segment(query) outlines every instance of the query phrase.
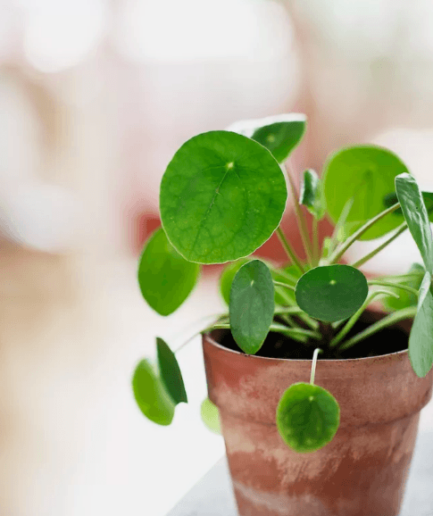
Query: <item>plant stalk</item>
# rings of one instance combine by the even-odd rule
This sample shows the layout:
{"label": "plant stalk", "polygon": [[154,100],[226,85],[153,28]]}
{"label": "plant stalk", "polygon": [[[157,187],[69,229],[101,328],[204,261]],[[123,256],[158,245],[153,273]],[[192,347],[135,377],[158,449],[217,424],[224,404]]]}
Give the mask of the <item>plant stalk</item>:
{"label": "plant stalk", "polygon": [[314,350],[313,357],[312,361],[313,360],[310,379],[310,384],[314,386],[316,368],[318,356],[318,354],[323,351],[319,348],[317,348]]}
{"label": "plant stalk", "polygon": [[405,221],[396,231],[392,236],[377,248],[362,258],[352,264],[352,266],[357,268],[361,266],[375,256],[381,251],[385,248],[404,232],[408,227]]}
{"label": "plant stalk", "polygon": [[419,291],[414,288],[404,285],[398,283],[394,283],[385,281],[375,280],[369,280],[368,283],[369,285],[376,286],[374,285],[381,286],[390,287],[392,288],[404,290],[408,292],[417,296],[419,295]]}
{"label": "plant stalk", "polygon": [[371,219],[359,229],[340,246],[332,255],[329,260],[330,264],[339,262],[338,261],[350,247],[350,246],[379,221],[386,216],[394,212],[400,207],[400,203],[397,203],[380,213],[375,217]]}
{"label": "plant stalk", "polygon": [[287,288],[293,291],[296,291],[296,288],[292,285],[277,281],[273,280],[274,285],[279,286],[285,288]]}
{"label": "plant stalk", "polygon": [[379,291],[372,292],[367,298],[363,304],[353,316],[349,320],[338,334],[331,341],[329,345],[331,349],[335,347],[340,343],[353,327],[359,319],[367,307],[376,297],[384,295],[389,295],[389,292],[383,291],[377,290]]}
{"label": "plant stalk", "polygon": [[370,326],[365,330],[347,341],[340,347],[340,351],[348,349],[359,342],[367,338],[381,330],[399,321],[411,318],[415,316],[417,311],[417,307],[407,307],[391,314],[379,321]]}
{"label": "plant stalk", "polygon": [[304,270],[300,261],[296,254],[292,248],[285,235],[281,228],[282,227],[278,227],[276,231],[277,234],[284,249],[288,255],[293,264],[298,268],[302,275],[304,272]]}
{"label": "plant stalk", "polygon": [[289,182],[291,189],[292,196],[294,203],[294,207],[300,233],[303,244],[307,257],[308,263],[312,266],[314,262],[312,249],[307,225],[305,215],[302,210],[299,200],[298,194],[295,183],[293,179],[292,174],[290,168],[288,164],[285,165]]}

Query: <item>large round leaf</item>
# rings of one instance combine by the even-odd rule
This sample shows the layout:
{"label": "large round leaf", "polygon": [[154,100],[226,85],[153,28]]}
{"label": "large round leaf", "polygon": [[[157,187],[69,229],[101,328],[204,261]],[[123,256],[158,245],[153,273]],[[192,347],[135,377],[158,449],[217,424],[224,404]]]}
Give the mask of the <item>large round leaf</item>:
{"label": "large round leaf", "polygon": [[234,131],[249,137],[258,142],[268,149],[279,163],[284,162],[289,155],[300,142],[305,132],[306,126],[306,118],[304,114],[290,113],[260,119],[240,121],[230,126],[228,130]]}
{"label": "large round leaf", "polygon": [[265,340],[272,322],[274,313],[274,288],[271,274],[267,266],[259,260],[254,260],[242,266],[234,278],[231,289],[229,310],[230,314],[230,324],[233,337],[238,345],[245,353],[254,354],[259,350]]}
{"label": "large round leaf", "polygon": [[[324,180],[324,189],[327,208],[332,220],[336,223],[348,201],[352,198],[354,199],[353,205],[347,218],[346,228],[352,233],[367,221],[380,213],[386,208],[385,201],[389,195],[395,192],[394,181],[396,176],[408,170],[405,164],[394,154],[390,151],[376,146],[357,146],[342,150],[332,155],[325,167]],[[381,220],[370,229],[362,236],[360,240],[370,240],[380,237],[399,226],[403,221],[403,217],[397,213],[392,213]]]}
{"label": "large round leaf", "polygon": [[185,300],[193,289],[197,281],[200,269],[198,264],[188,262],[175,250],[168,240],[162,228],[159,228],[150,238],[145,247],[139,263],[138,280],[143,297],[152,308],[161,315],[167,316],[174,312]]}
{"label": "large round leaf", "polygon": [[314,268],[303,275],[296,285],[296,299],[299,307],[312,317],[327,322],[334,322],[346,319],[352,315],[362,306],[368,294],[368,286],[366,278],[359,270],[347,265],[331,265]]}
{"label": "large round leaf", "polygon": [[160,425],[166,426],[171,424],[174,416],[175,406],[171,398],[165,389],[161,381],[157,375],[153,367],[148,360],[144,359],[139,362],[136,368],[133,376],[132,383],[135,399],[142,413],[150,420]]}
{"label": "large round leaf", "polygon": [[172,399],[177,404],[183,402],[187,403],[188,401],[182,375],[178,362],[175,355],[165,341],[161,338],[157,338],[157,353],[159,368],[161,379]]}
{"label": "large round leaf", "polygon": [[318,450],[330,442],[338,430],[340,419],[340,410],[337,402],[330,392],[318,386],[305,383],[296,383],[287,389],[280,400],[277,410],[276,421],[278,430],[281,436],[288,445],[297,452],[310,452]]}
{"label": "large round leaf", "polygon": [[259,144],[239,134],[223,131],[213,131],[196,136],[185,143],[177,152],[168,166],[161,183],[160,208],[163,226],[170,241],[183,256],[190,261],[209,264],[227,262],[249,255],[268,240],[281,221],[287,196],[286,184],[282,170],[269,151]]}

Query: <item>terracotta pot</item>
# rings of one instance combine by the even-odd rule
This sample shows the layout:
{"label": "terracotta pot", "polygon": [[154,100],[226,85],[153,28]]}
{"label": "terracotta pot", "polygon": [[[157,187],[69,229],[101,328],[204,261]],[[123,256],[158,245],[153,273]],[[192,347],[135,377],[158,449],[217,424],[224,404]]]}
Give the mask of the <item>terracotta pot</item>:
{"label": "terracotta pot", "polygon": [[281,395],[292,383],[309,381],[311,361],[264,358],[248,355],[227,349],[216,342],[222,333],[217,331],[203,337],[203,349],[208,385],[209,397],[219,408],[230,471],[239,512],[243,516],[398,516],[416,437],[420,410],[431,399],[433,372],[423,379],[418,378],[411,368],[407,351],[369,358],[338,360],[318,360],[315,383],[329,390],[339,402],[341,410],[341,425],[333,441],[317,452],[298,455],[284,443],[275,426],[275,413]]}

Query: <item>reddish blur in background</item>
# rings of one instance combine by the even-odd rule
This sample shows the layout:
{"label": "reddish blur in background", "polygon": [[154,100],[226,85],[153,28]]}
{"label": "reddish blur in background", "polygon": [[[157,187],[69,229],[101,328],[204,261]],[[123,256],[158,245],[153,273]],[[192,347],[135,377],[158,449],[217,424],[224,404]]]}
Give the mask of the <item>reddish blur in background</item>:
{"label": "reddish blur in background", "polygon": [[[222,129],[237,120],[294,111],[308,114],[308,134],[291,160],[298,175],[307,166],[320,172],[327,155],[340,146],[371,141],[394,149],[426,188],[433,188],[433,2],[429,0],[286,0],[0,0],[0,514],[7,516],[59,516],[130,515],[163,516],[224,452],[222,440],[203,429],[198,408],[206,393],[198,339],[180,354],[191,404],[179,407],[174,426],[162,429],[145,420],[134,405],[129,380],[137,359],[152,354],[157,333],[175,345],[194,331],[193,322],[222,308],[216,287],[218,269],[208,268],[188,303],[167,320],[155,314],[142,302],[135,279],[137,258],[146,236],[158,225],[158,192],[160,179],[172,155],[185,140],[202,131]],[[368,265],[367,272],[403,271],[419,257],[409,237],[403,236]],[[279,260],[284,257],[277,241],[270,240],[260,252]],[[289,202],[284,226],[290,238],[299,245]],[[422,425],[433,427],[433,409],[423,414]],[[369,249],[370,243],[361,243],[352,252]],[[323,234],[331,229],[326,222],[321,229]]]}

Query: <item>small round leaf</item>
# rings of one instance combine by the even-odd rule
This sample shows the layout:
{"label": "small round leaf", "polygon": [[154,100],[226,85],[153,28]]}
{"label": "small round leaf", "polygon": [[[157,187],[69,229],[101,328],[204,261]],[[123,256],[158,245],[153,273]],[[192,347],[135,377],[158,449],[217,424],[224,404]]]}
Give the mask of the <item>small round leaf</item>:
{"label": "small round leaf", "polygon": [[268,240],[281,221],[287,197],[286,183],[281,168],[267,149],[247,137],[235,133],[223,131],[211,131],[192,138],[179,149],[168,166],[161,183],[160,198],[160,209],[163,226],[171,243],[189,261],[208,264],[228,262],[249,255]]}
{"label": "small round leaf", "polygon": [[[394,183],[395,177],[408,170],[405,164],[393,153],[386,149],[374,146],[357,146],[344,149],[332,155],[325,167],[324,180],[324,189],[327,208],[332,220],[336,223],[348,201],[352,198],[354,199],[353,205],[347,218],[347,227],[351,227],[353,232],[386,208],[384,200],[395,191]],[[360,240],[371,240],[379,237],[398,227],[403,221],[403,217],[394,213],[385,217],[372,227],[362,236]]]}
{"label": "small round leaf", "polygon": [[175,355],[165,341],[161,338],[157,338],[157,353],[160,376],[162,381],[175,404],[178,404],[182,402],[187,403],[188,401],[181,371]]}
{"label": "small round leaf", "polygon": [[148,419],[157,424],[165,426],[170,425],[173,419],[175,410],[175,406],[171,398],[165,389],[161,381],[157,375],[153,367],[148,360],[144,359],[138,363],[133,376],[132,385],[135,399],[141,411]]}
{"label": "small round leaf", "polygon": [[308,168],[304,173],[300,196],[300,204],[305,205],[309,211],[317,220],[321,220],[325,214],[325,201],[323,193],[323,184],[314,170]]}
{"label": "small round leaf", "polygon": [[231,289],[229,310],[231,331],[234,339],[238,345],[245,353],[254,354],[260,349],[267,336],[274,314],[274,288],[271,274],[267,266],[259,260],[254,260],[242,266],[234,278]]}
{"label": "small round leaf", "polygon": [[302,453],[315,451],[323,447],[331,441],[337,432],[340,421],[340,409],[337,402],[330,392],[318,386],[305,383],[296,383],[287,389],[280,400],[277,409],[276,420],[278,431],[285,442],[295,451]]}
{"label": "small round leaf", "polygon": [[218,409],[207,397],[201,404],[201,416],[202,420],[208,429],[217,434],[221,434],[221,426],[219,414]]}
{"label": "small round leaf", "polygon": [[296,286],[296,299],[299,307],[311,316],[325,322],[334,322],[346,319],[355,313],[363,304],[368,294],[368,285],[365,276],[356,268],[346,265],[330,265],[315,268],[307,272],[301,277]]}
{"label": "small round leaf", "polygon": [[229,130],[245,135],[258,142],[269,150],[279,163],[283,163],[298,144],[299,144],[305,132],[306,126],[306,117],[302,114],[290,113],[254,120],[247,120],[238,122],[230,126]]}
{"label": "small round leaf", "polygon": [[145,247],[140,260],[138,272],[138,280],[142,295],[152,309],[161,315],[165,316],[169,315],[182,305],[193,289],[197,282],[200,270],[199,265],[187,261],[172,247],[161,227],[152,234]]}

